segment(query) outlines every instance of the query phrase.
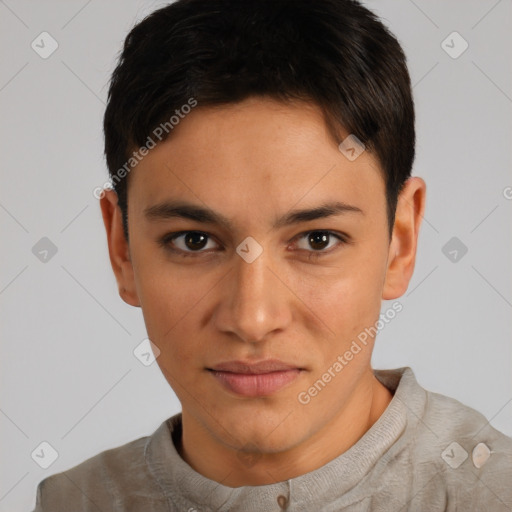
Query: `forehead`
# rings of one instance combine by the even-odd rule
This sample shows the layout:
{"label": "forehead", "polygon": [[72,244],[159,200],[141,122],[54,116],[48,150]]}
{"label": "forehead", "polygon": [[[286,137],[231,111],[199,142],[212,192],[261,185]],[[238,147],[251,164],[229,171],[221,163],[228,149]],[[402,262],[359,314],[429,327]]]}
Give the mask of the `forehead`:
{"label": "forehead", "polygon": [[285,211],[294,206],[315,206],[326,201],[340,201],[381,210],[385,202],[385,187],[381,170],[375,158],[366,150],[352,162],[338,149],[338,143],[329,131],[319,108],[314,105],[301,102],[286,104],[268,99],[252,98],[239,103],[212,107],[197,107],[183,118],[164,142],[160,143],[145,156],[131,172],[129,190],[129,201],[140,213],[149,206],[170,199],[186,199],[224,212],[226,216],[237,215],[242,211],[258,216],[269,210]]}

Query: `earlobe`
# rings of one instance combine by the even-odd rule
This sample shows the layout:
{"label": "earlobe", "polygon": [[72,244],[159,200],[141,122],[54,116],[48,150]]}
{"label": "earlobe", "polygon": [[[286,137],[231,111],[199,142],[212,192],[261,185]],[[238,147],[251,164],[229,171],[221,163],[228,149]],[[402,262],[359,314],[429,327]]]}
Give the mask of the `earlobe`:
{"label": "earlobe", "polygon": [[101,210],[106,233],[110,260],[117,282],[120,296],[126,303],[135,307],[141,307],[136,290],[133,268],[130,255],[129,246],[124,234],[122,223],[121,209],[118,204],[118,197],[114,190],[105,189],[100,201]]}
{"label": "earlobe", "polygon": [[419,232],[425,208],[426,190],[426,185],[423,179],[418,177],[411,177],[406,182],[398,199],[392,238],[389,248],[388,261],[382,296],[385,301],[395,299],[403,295],[407,289],[414,270]]}

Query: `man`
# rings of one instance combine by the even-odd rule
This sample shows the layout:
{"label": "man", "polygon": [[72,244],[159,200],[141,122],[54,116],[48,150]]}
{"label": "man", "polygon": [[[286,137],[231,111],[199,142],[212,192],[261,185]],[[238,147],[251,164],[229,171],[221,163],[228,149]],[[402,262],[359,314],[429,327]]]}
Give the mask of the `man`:
{"label": "man", "polygon": [[106,158],[114,190],[102,191],[101,204],[111,262],[123,301],[141,309],[159,366],[181,403],[183,412],[167,420],[151,435],[94,456],[74,468],[46,479],[38,487],[36,511],[287,511],[511,510],[512,440],[491,427],[481,414],[450,398],[426,391],[418,384],[411,369],[373,370],[370,363],[383,301],[398,299],[407,289],[414,268],[418,236],[425,205],[426,182],[411,175],[415,142],[413,101],[405,57],[397,41],[371,12],[352,0],[180,0],[150,15],[129,33],[111,83],[104,123]]}

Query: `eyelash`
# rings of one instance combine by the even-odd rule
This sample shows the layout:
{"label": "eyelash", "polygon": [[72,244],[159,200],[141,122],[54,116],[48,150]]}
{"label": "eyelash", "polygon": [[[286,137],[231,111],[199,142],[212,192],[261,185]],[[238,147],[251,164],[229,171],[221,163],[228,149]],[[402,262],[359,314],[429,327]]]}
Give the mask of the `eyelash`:
{"label": "eyelash", "polygon": [[[202,250],[196,251],[185,251],[171,247],[172,241],[180,236],[191,233],[195,233],[205,235],[209,239],[214,238],[206,232],[195,230],[186,230],[188,231],[183,231],[168,233],[159,240],[159,244],[167,250],[182,257],[195,257],[201,254],[211,252]],[[307,235],[311,235],[313,233],[323,233],[338,239],[340,243],[336,246],[327,250],[309,251],[309,259],[318,258],[329,254],[338,247],[351,243],[351,240],[346,236],[334,231],[317,229],[304,232],[297,235],[293,240],[299,240]]]}

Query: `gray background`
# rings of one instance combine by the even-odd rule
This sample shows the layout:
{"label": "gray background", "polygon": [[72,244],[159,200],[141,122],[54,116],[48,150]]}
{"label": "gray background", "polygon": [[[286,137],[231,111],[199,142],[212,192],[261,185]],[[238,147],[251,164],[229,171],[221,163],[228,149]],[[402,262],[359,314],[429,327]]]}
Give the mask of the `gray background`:
{"label": "gray background", "polygon": [[[109,76],[129,27],[165,2],[135,1],[28,1],[0,0],[0,25],[2,60],[0,83],[1,126],[1,160],[0,221],[2,230],[1,309],[0,511],[32,510],[37,482],[49,475],[68,468],[101,451],[152,433],[164,419],[181,410],[178,401],[156,365],[144,366],[132,352],[146,336],[141,312],[120,300],[110,264],[100,210],[92,191],[108,178],[102,154],[102,120]],[[417,266],[408,291],[400,300],[404,309],[379,335],[373,361],[376,368],[411,366],[423,387],[453,397],[483,413],[496,428],[512,436],[512,286],[512,224],[511,126],[512,86],[511,1],[375,0],[366,2],[398,36],[408,56],[417,109],[417,158],[413,172],[427,181],[427,207],[420,236]],[[57,450],[59,456],[47,470],[39,467],[30,455],[45,440]],[[46,30],[60,45],[48,59],[41,58],[30,45]],[[447,54],[441,43],[455,30],[469,43],[469,48],[456,59]],[[31,249],[45,236],[57,247],[57,253],[42,263]],[[459,51],[461,40],[445,42]],[[458,250],[458,261],[451,261],[449,251]],[[453,247],[443,248],[452,237],[458,237]],[[469,250],[461,258],[461,243]]]}

